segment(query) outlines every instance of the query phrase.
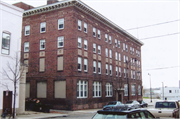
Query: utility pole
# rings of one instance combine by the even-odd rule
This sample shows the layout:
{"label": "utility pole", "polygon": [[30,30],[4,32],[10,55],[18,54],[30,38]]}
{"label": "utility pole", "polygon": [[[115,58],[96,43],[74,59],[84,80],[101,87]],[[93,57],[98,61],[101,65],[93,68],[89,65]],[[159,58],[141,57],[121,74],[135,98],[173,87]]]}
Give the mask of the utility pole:
{"label": "utility pole", "polygon": [[151,103],[152,101],[152,95],[151,82],[151,74],[149,72],[148,74],[150,78],[150,93]]}

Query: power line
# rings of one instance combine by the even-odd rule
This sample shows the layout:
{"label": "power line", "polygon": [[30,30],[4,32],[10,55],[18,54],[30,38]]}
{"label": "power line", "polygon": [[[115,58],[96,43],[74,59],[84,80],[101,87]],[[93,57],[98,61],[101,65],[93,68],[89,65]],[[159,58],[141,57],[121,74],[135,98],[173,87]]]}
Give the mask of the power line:
{"label": "power line", "polygon": [[180,66],[172,66],[170,67],[164,67],[151,69],[147,69],[147,71],[150,70],[159,70],[164,69],[175,68],[180,67]]}
{"label": "power line", "polygon": [[158,25],[167,24],[168,23],[180,21],[180,19],[176,20],[165,22],[154,24],[145,26],[139,27],[134,28],[126,29],[126,31],[131,30],[138,29],[142,28],[155,26]]}

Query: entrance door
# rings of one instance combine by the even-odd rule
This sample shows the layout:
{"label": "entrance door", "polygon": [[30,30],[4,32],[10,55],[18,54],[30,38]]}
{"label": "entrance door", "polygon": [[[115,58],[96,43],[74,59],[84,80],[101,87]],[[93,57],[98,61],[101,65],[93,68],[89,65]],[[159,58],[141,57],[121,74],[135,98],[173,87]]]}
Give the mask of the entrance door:
{"label": "entrance door", "polygon": [[7,114],[12,114],[12,91],[3,91],[3,112],[4,114],[5,110],[7,110]]}
{"label": "entrance door", "polygon": [[122,98],[120,93],[118,96],[118,101],[122,102]]}

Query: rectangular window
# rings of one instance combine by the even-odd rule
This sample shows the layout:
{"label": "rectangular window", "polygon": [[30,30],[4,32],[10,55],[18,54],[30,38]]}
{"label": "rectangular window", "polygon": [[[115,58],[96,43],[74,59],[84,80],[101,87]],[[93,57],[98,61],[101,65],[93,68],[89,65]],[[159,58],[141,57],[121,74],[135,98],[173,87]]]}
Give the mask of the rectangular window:
{"label": "rectangular window", "polygon": [[134,47],[132,50],[133,56],[134,54]]}
{"label": "rectangular window", "polygon": [[87,33],[87,23],[84,23],[84,32]]}
{"label": "rectangular window", "polygon": [[60,19],[58,19],[58,30],[63,29],[64,29],[64,18]]}
{"label": "rectangular window", "polygon": [[47,96],[47,82],[37,82],[37,98],[46,98]]}
{"label": "rectangular window", "polygon": [[81,20],[78,20],[78,30],[81,30]]}
{"label": "rectangular window", "polygon": [[108,75],[108,64],[106,64],[106,75]]}
{"label": "rectangular window", "polygon": [[93,27],[93,36],[96,37],[96,28]]}
{"label": "rectangular window", "polygon": [[106,97],[112,97],[113,96],[113,92],[111,91],[113,91],[112,87],[113,89],[112,84],[108,83],[106,83]]}
{"label": "rectangular window", "polygon": [[101,97],[102,91],[101,86],[101,82],[95,81],[93,83],[93,97]]}
{"label": "rectangular window", "polygon": [[54,81],[54,97],[57,98],[66,98],[66,81]]}
{"label": "rectangular window", "polygon": [[118,46],[120,49],[120,41],[118,41]]}
{"label": "rectangular window", "polygon": [[124,64],[126,61],[126,56],[124,54]]}
{"label": "rectangular window", "polygon": [[57,60],[57,69],[58,71],[62,71],[63,69],[63,56],[61,56],[57,58],[58,62]]}
{"label": "rectangular window", "polygon": [[30,35],[30,25],[26,26],[25,27],[25,36]]}
{"label": "rectangular window", "polygon": [[141,95],[141,85],[138,85],[138,95]]}
{"label": "rectangular window", "polygon": [[98,74],[101,74],[101,62],[98,62]]}
{"label": "rectangular window", "polygon": [[101,33],[99,29],[98,32],[98,39],[101,39]]}
{"label": "rectangular window", "polygon": [[84,72],[88,72],[88,59],[84,59]]}
{"label": "rectangular window", "polygon": [[78,71],[81,71],[82,69],[82,58],[80,57],[78,57]]}
{"label": "rectangular window", "polygon": [[121,77],[121,67],[119,67],[119,77]]}
{"label": "rectangular window", "polygon": [[45,50],[45,39],[41,40],[40,41],[40,50]]}
{"label": "rectangular window", "polygon": [[82,48],[82,40],[79,36],[78,39],[78,48]]}
{"label": "rectangular window", "polygon": [[119,61],[121,61],[121,54],[119,52]]}
{"label": "rectangular window", "polygon": [[101,46],[98,45],[98,54],[101,54]]}
{"label": "rectangular window", "polygon": [[26,82],[25,86],[26,85],[25,91],[26,90],[25,94],[25,98],[30,98],[30,82]]}
{"label": "rectangular window", "polygon": [[109,44],[112,44],[112,40],[110,35],[109,38]]}
{"label": "rectangular window", "polygon": [[97,44],[93,43],[93,53],[96,53],[96,45]]}
{"label": "rectangular window", "polygon": [[108,36],[109,35],[105,34],[105,42],[108,42]]}
{"label": "rectangular window", "polygon": [[124,69],[124,78],[126,78],[126,69]]}
{"label": "rectangular window", "polygon": [[109,57],[112,58],[112,50],[109,50]]}
{"label": "rectangular window", "polygon": [[134,95],[132,96],[136,95],[136,91],[135,86],[133,83],[131,86],[131,95]]}
{"label": "rectangular window", "polygon": [[96,73],[96,61],[93,61],[93,73]]}
{"label": "rectangular window", "polygon": [[131,79],[133,79],[133,70],[131,70]]}
{"label": "rectangular window", "polygon": [[26,72],[27,73],[28,72],[29,60],[24,60],[24,63],[26,67],[25,66]]}
{"label": "rectangular window", "polygon": [[132,47],[130,47],[130,52],[132,55]]}
{"label": "rectangular window", "polygon": [[45,58],[40,58],[39,61],[39,72],[44,72],[45,70]]}
{"label": "rectangular window", "polygon": [[118,77],[118,67],[116,67],[116,77]]}
{"label": "rectangular window", "polygon": [[77,98],[87,98],[88,94],[88,82],[87,81],[83,81],[79,80],[77,83]]}
{"label": "rectangular window", "polygon": [[123,50],[127,49],[124,47],[126,47],[124,42],[123,45]]}
{"label": "rectangular window", "polygon": [[110,74],[112,77],[112,65],[110,65]]}
{"label": "rectangular window", "polygon": [[40,33],[46,32],[46,22],[42,22],[40,25]]}
{"label": "rectangular window", "polygon": [[128,45],[126,43],[126,50],[128,53]]}
{"label": "rectangular window", "polygon": [[57,47],[59,48],[64,47],[64,36],[60,36],[59,38],[58,36],[58,46]]}
{"label": "rectangular window", "polygon": [[106,57],[108,57],[108,48],[105,49]]}
{"label": "rectangular window", "polygon": [[136,78],[135,73],[135,71],[133,71],[133,75],[134,79]]}
{"label": "rectangular window", "polygon": [[124,84],[124,96],[128,96],[128,85],[126,84]]}
{"label": "rectangular window", "polygon": [[115,45],[117,48],[117,39],[115,39]]}
{"label": "rectangular window", "polygon": [[118,60],[118,54],[119,53],[115,52],[115,59]]}
{"label": "rectangular window", "polygon": [[24,42],[24,52],[29,52],[29,42]]}
{"label": "rectangular window", "polygon": [[88,41],[86,40],[84,40],[84,50],[88,50]]}
{"label": "rectangular window", "polygon": [[9,54],[10,46],[10,34],[6,33],[3,32],[2,37],[2,52],[1,50],[2,54],[7,54],[8,55]]}

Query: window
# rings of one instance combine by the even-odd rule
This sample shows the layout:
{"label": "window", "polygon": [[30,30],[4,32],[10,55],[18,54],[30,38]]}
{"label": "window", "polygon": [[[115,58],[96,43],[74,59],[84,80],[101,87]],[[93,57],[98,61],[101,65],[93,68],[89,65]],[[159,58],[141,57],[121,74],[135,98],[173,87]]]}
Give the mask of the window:
{"label": "window", "polygon": [[87,98],[88,94],[88,82],[87,81],[83,81],[79,80],[77,83],[77,98]]}
{"label": "window", "polygon": [[126,56],[126,60],[128,63],[128,56]]}
{"label": "window", "polygon": [[46,22],[42,22],[40,25],[40,33],[46,32]]}
{"label": "window", "polygon": [[98,45],[98,54],[101,54],[101,46]]}
{"label": "window", "polygon": [[118,67],[116,67],[116,77],[118,77]]}
{"label": "window", "polygon": [[93,73],[96,73],[96,61],[93,61]]}
{"label": "window", "polygon": [[105,49],[106,57],[108,57],[108,48]]}
{"label": "window", "polygon": [[109,50],[109,57],[112,58],[112,50]]}
{"label": "window", "polygon": [[84,32],[87,33],[87,23],[84,23]]}
{"label": "window", "polygon": [[109,35],[105,34],[105,42],[108,42],[108,36]]}
{"label": "window", "polygon": [[126,43],[126,50],[128,53],[128,45]]}
{"label": "window", "polygon": [[132,52],[134,56],[134,48],[132,48]]}
{"label": "window", "polygon": [[39,72],[44,72],[45,70],[45,58],[40,58],[39,61]]}
{"label": "window", "polygon": [[112,84],[108,83],[106,83],[106,97],[112,97],[113,94],[112,89]]}
{"label": "window", "polygon": [[101,39],[101,33],[99,29],[98,32],[98,39]]}
{"label": "window", "polygon": [[117,48],[117,39],[115,39],[115,45]]}
{"label": "window", "polygon": [[93,83],[93,97],[101,97],[102,91],[101,86],[101,82],[96,81],[94,82]]}
{"label": "window", "polygon": [[128,85],[126,84],[124,84],[124,96],[128,96]]}
{"label": "window", "polygon": [[29,42],[24,42],[24,52],[29,52]]}
{"label": "window", "polygon": [[80,57],[78,57],[78,71],[81,71],[82,67],[82,58]]}
{"label": "window", "polygon": [[66,81],[54,81],[54,98],[66,98]]}
{"label": "window", "polygon": [[135,73],[135,71],[133,71],[133,78],[135,79],[136,78]]}
{"label": "window", "polygon": [[82,40],[79,36],[78,38],[78,48],[81,48],[82,46]]}
{"label": "window", "polygon": [[123,50],[125,50],[125,43],[123,43]]}
{"label": "window", "polygon": [[124,54],[124,64],[126,61],[126,56]]}
{"label": "window", "polygon": [[138,95],[141,95],[141,85],[138,85]]}
{"label": "window", "polygon": [[112,77],[112,65],[110,65],[110,74]]}
{"label": "window", "polygon": [[101,74],[101,62],[98,62],[98,74]]}
{"label": "window", "polygon": [[119,61],[121,61],[121,54],[119,52]]}
{"label": "window", "polygon": [[136,91],[135,86],[133,83],[131,86],[131,95],[134,95],[132,96],[136,95]]}
{"label": "window", "polygon": [[120,49],[120,41],[118,41],[118,46]]}
{"label": "window", "polygon": [[96,37],[96,28],[93,27],[93,36]]}
{"label": "window", "polygon": [[124,69],[124,78],[126,78],[126,69]]}
{"label": "window", "polygon": [[130,52],[132,55],[132,47],[130,47]]}
{"label": "window", "polygon": [[169,90],[169,93],[172,93],[172,90]]}
{"label": "window", "polygon": [[45,39],[41,40],[40,41],[40,50],[45,50]]}
{"label": "window", "polygon": [[119,53],[115,52],[115,59],[118,60],[118,54]]}
{"label": "window", "polygon": [[121,67],[119,67],[119,77],[121,77]]}
{"label": "window", "polygon": [[60,36],[62,37],[58,37],[58,46],[57,47],[59,48],[64,46],[64,36]]}
{"label": "window", "polygon": [[25,36],[30,35],[30,26],[28,25],[29,26],[25,26]]}
{"label": "window", "polygon": [[10,34],[3,32],[2,37],[2,52],[1,50],[2,54],[7,54],[8,55],[9,54],[10,46]]}
{"label": "window", "polygon": [[46,98],[47,96],[47,82],[37,82],[37,98]]}
{"label": "window", "polygon": [[57,58],[57,69],[58,71],[62,71],[63,69],[63,63],[64,65],[63,60],[63,56],[61,56]]}
{"label": "window", "polygon": [[93,43],[93,53],[96,53],[96,45],[97,44]]}
{"label": "window", "polygon": [[81,30],[81,20],[78,20],[78,30]]}
{"label": "window", "polygon": [[108,75],[108,64],[106,64],[106,75]]}
{"label": "window", "polygon": [[88,59],[84,59],[84,72],[87,72],[88,70]]}
{"label": "window", "polygon": [[109,38],[109,44],[112,44],[112,40],[110,35]]}
{"label": "window", "polygon": [[84,40],[84,50],[87,50],[88,48],[88,44],[87,40]]}
{"label": "window", "polygon": [[58,30],[63,29],[64,29],[64,18],[60,19],[58,19]]}

